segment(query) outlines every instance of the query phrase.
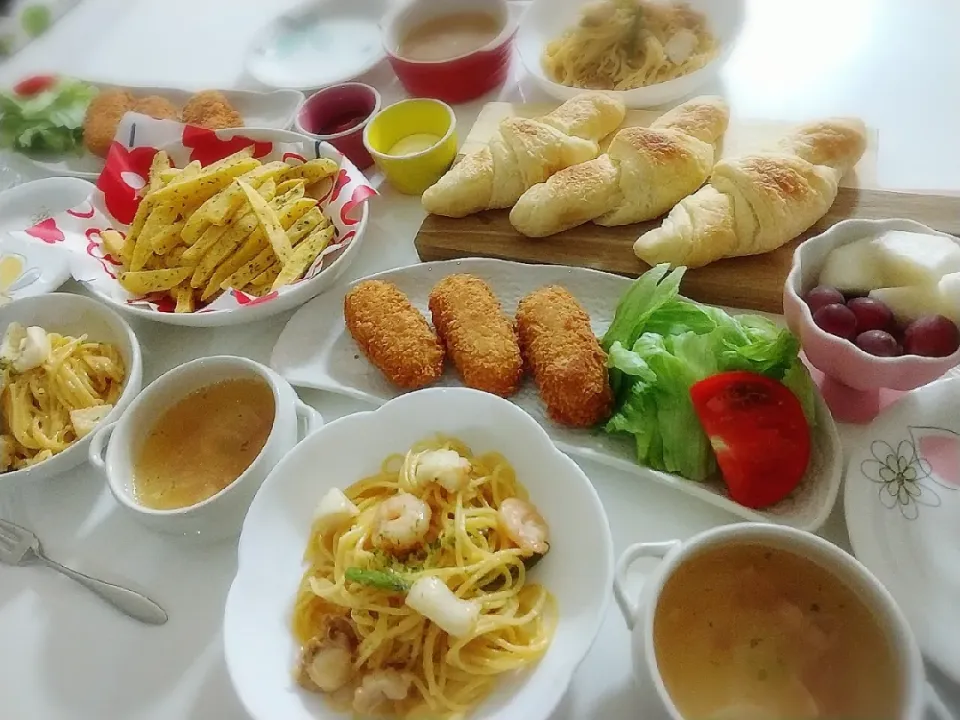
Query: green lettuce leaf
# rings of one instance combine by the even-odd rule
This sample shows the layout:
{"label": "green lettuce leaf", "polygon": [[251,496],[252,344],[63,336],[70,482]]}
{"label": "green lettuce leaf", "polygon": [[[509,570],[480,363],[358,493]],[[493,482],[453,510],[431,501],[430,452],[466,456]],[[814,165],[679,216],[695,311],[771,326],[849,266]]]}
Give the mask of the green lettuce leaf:
{"label": "green lettuce leaf", "polygon": [[63,79],[53,87],[34,96],[21,97],[9,92],[0,92],[0,146],[29,154],[60,154],[79,151],[83,140],[82,127],[87,107],[98,91],[94,87],[73,79]]}

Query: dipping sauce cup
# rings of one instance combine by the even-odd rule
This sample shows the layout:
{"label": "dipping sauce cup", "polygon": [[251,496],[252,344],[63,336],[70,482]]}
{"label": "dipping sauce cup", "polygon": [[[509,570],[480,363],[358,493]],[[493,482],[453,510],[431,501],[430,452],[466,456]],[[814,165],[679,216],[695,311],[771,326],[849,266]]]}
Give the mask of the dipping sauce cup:
{"label": "dipping sauce cup", "polygon": [[[413,96],[434,98],[455,104],[475,99],[504,83],[508,75],[518,24],[507,0],[408,0],[386,17],[382,25],[384,48],[393,69],[405,89]],[[449,18],[447,25],[452,36],[456,31],[458,22],[465,16],[478,15],[493,17],[495,25],[488,41],[478,47],[437,59],[413,58],[404,52],[404,44],[412,34],[425,27],[442,28],[444,19]]]}
{"label": "dipping sauce cup", "polygon": [[409,99],[395,104],[381,111],[366,127],[363,134],[364,144],[392,187],[405,194],[420,195],[437,181],[449,168],[455,159],[457,151],[456,118],[452,108],[440,101],[429,99]]}
{"label": "dipping sauce cup", "polygon": [[306,100],[296,116],[295,126],[298,131],[317,140],[328,142],[347,157],[357,168],[362,170],[372,165],[373,161],[363,142],[364,130],[370,121],[380,111],[381,97],[375,88],[359,82],[352,82],[330,86],[315,93]]}

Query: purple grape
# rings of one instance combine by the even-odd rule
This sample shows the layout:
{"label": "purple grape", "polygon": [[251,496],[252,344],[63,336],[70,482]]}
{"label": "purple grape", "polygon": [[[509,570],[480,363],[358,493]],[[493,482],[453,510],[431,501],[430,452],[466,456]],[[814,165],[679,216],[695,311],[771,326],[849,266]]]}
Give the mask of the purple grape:
{"label": "purple grape", "polygon": [[851,341],[856,335],[857,322],[854,313],[845,305],[838,303],[833,303],[822,307],[815,312],[813,316],[815,324],[828,333]]}
{"label": "purple grape", "polygon": [[945,357],[955,353],[960,346],[960,330],[955,323],[941,315],[934,315],[920,318],[909,325],[904,332],[904,350],[908,354],[930,357]]}
{"label": "purple grape", "polygon": [[874,329],[859,334],[856,339],[856,345],[865,352],[878,357],[893,357],[900,356],[903,351],[896,339],[889,333],[882,330]]}
{"label": "purple grape", "polygon": [[857,332],[862,333],[872,330],[888,330],[893,325],[893,313],[883,302],[869,297],[857,297],[847,302],[847,307],[854,313],[857,323]]}
{"label": "purple grape", "polygon": [[810,309],[811,313],[815,313],[821,308],[827,305],[834,304],[844,304],[844,297],[840,291],[830,286],[817,286],[808,292],[804,299]]}

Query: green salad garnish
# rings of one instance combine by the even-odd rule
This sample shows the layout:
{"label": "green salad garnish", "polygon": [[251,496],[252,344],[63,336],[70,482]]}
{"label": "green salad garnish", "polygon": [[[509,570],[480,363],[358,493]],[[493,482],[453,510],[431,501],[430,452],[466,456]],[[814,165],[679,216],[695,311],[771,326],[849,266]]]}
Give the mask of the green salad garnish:
{"label": "green salad garnish", "polygon": [[57,154],[79,152],[82,146],[82,126],[87,107],[98,91],[88,84],[68,78],[59,80],[54,86],[35,95],[21,96],[11,92],[0,92],[0,146],[30,155]]}

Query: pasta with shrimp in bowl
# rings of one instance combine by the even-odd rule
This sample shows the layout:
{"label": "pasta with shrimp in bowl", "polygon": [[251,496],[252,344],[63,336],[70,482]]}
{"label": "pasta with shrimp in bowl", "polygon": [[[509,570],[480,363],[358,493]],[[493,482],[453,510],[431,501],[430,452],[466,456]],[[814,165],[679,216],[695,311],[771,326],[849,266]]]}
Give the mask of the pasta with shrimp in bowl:
{"label": "pasta with shrimp in bowl", "polygon": [[[598,630],[609,598],[612,552],[609,528],[595,491],[578,467],[553,447],[542,428],[520,409],[495,396],[457,387],[407,393],[377,410],[337,420],[307,439],[275,468],[251,506],[241,539],[239,569],[227,602],[224,633],[230,674],[246,707],[255,718],[514,718],[548,718]],[[284,639],[276,637],[277,624],[253,632],[246,623],[254,617],[282,616]],[[295,578],[287,553],[298,535],[301,560]],[[266,547],[283,548],[283,556],[263,552]],[[277,662],[287,677],[278,682]]]}

